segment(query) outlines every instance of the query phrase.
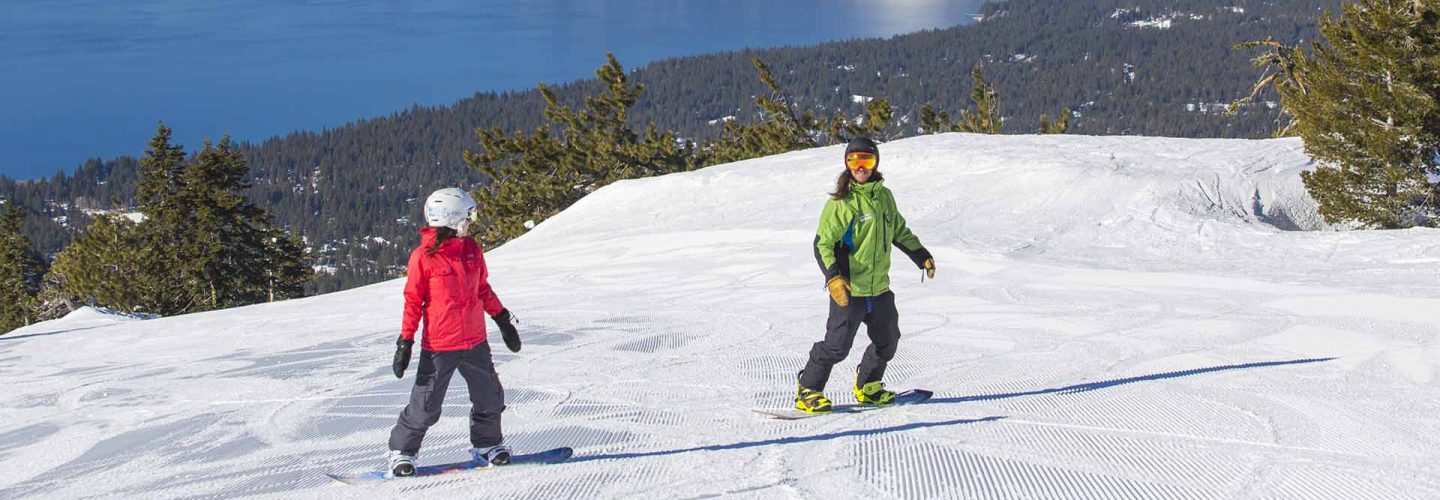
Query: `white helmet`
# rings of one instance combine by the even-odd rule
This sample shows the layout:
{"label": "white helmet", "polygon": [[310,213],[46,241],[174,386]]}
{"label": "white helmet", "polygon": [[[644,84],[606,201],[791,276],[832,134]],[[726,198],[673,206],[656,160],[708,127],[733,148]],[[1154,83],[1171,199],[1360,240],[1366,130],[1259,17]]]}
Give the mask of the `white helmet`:
{"label": "white helmet", "polygon": [[477,204],[473,198],[464,190],[457,188],[445,188],[436,191],[429,196],[425,203],[425,217],[429,227],[449,227],[463,233],[476,209]]}

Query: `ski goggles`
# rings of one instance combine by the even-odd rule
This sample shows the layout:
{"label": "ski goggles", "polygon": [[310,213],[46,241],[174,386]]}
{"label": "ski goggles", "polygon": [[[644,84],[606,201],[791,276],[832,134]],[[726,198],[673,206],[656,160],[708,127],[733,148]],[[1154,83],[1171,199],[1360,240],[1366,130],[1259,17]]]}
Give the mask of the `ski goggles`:
{"label": "ski goggles", "polygon": [[847,154],[845,158],[845,162],[847,167],[852,170],[859,169],[874,170],[878,163],[878,156],[873,153],[856,152]]}

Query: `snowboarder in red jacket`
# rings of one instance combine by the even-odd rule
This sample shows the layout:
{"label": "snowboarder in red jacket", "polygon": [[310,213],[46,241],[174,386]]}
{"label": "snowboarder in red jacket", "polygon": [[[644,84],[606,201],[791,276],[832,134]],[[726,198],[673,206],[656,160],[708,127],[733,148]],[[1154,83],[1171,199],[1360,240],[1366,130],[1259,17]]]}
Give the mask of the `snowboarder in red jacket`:
{"label": "snowboarder in red jacket", "polygon": [[423,324],[420,358],[411,397],[391,433],[386,467],[395,477],[415,474],[415,460],[427,429],[438,421],[449,382],[457,370],[467,384],[472,408],[470,418],[471,454],[477,462],[501,465],[510,462],[510,450],[503,442],[500,417],[505,407],[503,388],[495,370],[487,340],[484,315],[488,315],[498,324],[507,348],[516,353],[522,346],[511,313],[504,308],[488,282],[488,272],[480,246],[469,235],[475,216],[476,203],[463,189],[447,188],[432,193],[425,202],[425,215],[428,226],[420,231],[422,241],[409,257],[404,295],[404,317],[393,364],[394,375],[401,378],[409,364],[416,333]]}

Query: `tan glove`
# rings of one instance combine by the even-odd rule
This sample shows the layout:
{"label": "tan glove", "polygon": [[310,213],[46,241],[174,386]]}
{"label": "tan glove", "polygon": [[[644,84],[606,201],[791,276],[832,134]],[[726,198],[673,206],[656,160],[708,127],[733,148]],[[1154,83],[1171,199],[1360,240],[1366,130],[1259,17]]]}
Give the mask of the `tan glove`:
{"label": "tan glove", "polygon": [[933,279],[935,275],[936,267],[933,258],[926,260],[923,264],[923,268],[926,273],[928,278]]}
{"label": "tan glove", "polygon": [[849,295],[852,288],[849,282],[844,277],[838,276],[828,279],[827,286],[832,299],[839,307],[847,307],[849,303]]}

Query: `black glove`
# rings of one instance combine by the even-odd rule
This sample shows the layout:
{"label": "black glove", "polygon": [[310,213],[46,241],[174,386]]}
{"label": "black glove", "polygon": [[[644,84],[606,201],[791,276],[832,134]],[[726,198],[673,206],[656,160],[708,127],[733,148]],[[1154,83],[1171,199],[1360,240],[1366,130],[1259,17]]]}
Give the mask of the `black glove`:
{"label": "black glove", "polygon": [[509,350],[513,352],[520,352],[522,343],[514,323],[519,321],[506,309],[502,309],[499,313],[492,317],[500,329],[504,342]]}
{"label": "black glove", "polygon": [[411,359],[412,351],[414,339],[397,338],[397,346],[392,367],[396,378],[403,378],[403,375]]}

